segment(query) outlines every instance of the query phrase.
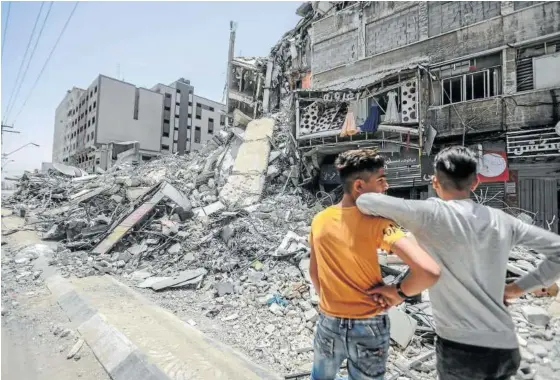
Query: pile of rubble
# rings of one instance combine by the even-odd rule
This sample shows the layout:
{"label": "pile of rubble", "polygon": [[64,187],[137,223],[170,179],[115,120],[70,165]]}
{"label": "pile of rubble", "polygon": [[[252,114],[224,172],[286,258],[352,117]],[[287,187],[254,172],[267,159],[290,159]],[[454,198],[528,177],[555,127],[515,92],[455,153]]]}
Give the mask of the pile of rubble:
{"label": "pile of rubble", "polygon": [[[58,265],[63,276],[116,275],[135,286],[156,291],[194,289],[197,298],[190,308],[199,308],[206,318],[219,320],[221,324],[230,327],[226,340],[281,371],[295,374],[286,378],[299,378],[307,376],[312,357],[312,338],[318,314],[317,299],[310,282],[308,237],[312,217],[325,206],[298,185],[300,160],[289,126],[288,112],[282,112],[269,119],[246,121],[228,131],[224,131],[200,151],[185,156],[167,155],[139,165],[122,164],[100,174],[71,177],[57,170],[46,173],[27,173],[21,178],[18,191],[7,201],[25,219],[27,227],[41,231],[43,239],[58,242],[58,248],[39,256],[49,256],[52,265]],[[391,349],[387,379],[435,379],[434,330],[429,296],[426,291],[422,296],[391,310],[391,337],[395,344]],[[555,352],[560,355],[560,336],[556,318],[551,321],[544,310],[559,290],[555,286],[513,303],[512,310],[519,332],[523,355],[522,378],[548,378],[546,374],[560,374],[557,364],[549,359]],[[35,248],[18,252],[7,265],[18,266],[16,282],[24,284],[37,282],[38,274],[32,271],[30,264],[37,256]],[[512,252],[508,272],[511,279],[524,274],[539,264],[542,257],[525,250],[517,249]],[[396,256],[379,253],[385,283],[396,282],[406,274],[407,268]],[[184,299],[177,300],[171,291],[163,296],[184,304]]]}

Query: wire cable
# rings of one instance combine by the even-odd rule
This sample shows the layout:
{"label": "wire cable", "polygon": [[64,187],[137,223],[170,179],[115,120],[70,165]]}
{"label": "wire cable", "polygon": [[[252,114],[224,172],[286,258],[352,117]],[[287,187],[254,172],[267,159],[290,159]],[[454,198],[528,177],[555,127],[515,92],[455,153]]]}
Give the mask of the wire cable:
{"label": "wire cable", "polygon": [[13,106],[12,103],[13,96],[17,87],[27,55],[32,42],[39,19],[43,9],[44,3],[41,3],[40,9],[34,24],[25,52],[17,74],[15,83],[7,104],[8,104],[4,115],[2,124],[6,124],[7,119],[10,111]]}
{"label": "wire cable", "polygon": [[77,8],[79,4],[78,0],[74,6],[56,41],[45,62],[27,97],[26,98],[15,117],[13,122],[14,124],[20,115],[32,94],[40,79],[51,58],[59,43]]}
{"label": "wire cable", "polygon": [[[14,98],[14,102],[12,105],[13,108],[18,98],[21,89],[34,56],[37,47],[50,14],[53,5],[53,1],[51,1],[44,20],[40,30],[37,38],[33,47],[28,61],[16,91]],[[7,111],[6,117],[6,121],[8,121],[9,114],[10,110]]]}
{"label": "wire cable", "polygon": [[8,26],[10,14],[11,6],[11,2],[8,2],[7,9],[6,23],[4,27],[4,30],[2,36],[2,43],[1,54],[1,58],[3,58],[3,54],[5,45],[6,34]]}

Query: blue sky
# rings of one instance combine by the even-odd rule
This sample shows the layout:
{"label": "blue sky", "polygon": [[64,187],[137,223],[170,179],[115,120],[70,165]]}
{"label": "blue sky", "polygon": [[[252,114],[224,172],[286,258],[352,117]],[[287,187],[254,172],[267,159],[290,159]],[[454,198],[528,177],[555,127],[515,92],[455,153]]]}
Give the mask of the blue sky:
{"label": "blue sky", "polygon": [[[300,18],[294,13],[301,2],[81,2],[40,80],[20,115],[14,120],[27,96],[73,7],[73,2],[54,2],[36,51],[8,121],[21,131],[20,135],[4,133],[3,152],[8,153],[29,142],[40,144],[40,148],[28,147],[10,156],[15,162],[8,163],[4,174],[13,174],[40,167],[41,162],[51,160],[51,155],[55,109],[63,98],[66,91],[74,86],[87,87],[98,73],[116,77],[120,66],[120,78],[140,86],[150,87],[157,83],[169,83],[181,77],[190,79],[198,95],[221,101],[224,87],[229,38],[229,21],[234,19],[238,23],[235,50],[235,55],[252,56],[265,56],[284,33],[293,28]],[[12,2],[1,64],[1,88],[2,118],[5,117],[6,108],[41,2]],[[5,26],[8,2],[2,2],[2,34]],[[51,3],[45,2],[35,36],[39,29]]]}

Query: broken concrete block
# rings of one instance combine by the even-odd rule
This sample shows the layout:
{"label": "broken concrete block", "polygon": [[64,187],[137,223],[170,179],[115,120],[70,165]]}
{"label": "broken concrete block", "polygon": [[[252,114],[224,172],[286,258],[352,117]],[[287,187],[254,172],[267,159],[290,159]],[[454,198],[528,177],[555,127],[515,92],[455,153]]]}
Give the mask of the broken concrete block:
{"label": "broken concrete block", "polygon": [[216,289],[218,293],[218,296],[221,297],[227,294],[234,294],[234,286],[232,283],[228,282],[220,282],[216,284]]}
{"label": "broken concrete block", "polygon": [[234,123],[235,126],[240,125],[244,127],[248,125],[253,119],[237,109],[235,109],[233,113],[233,117]]}
{"label": "broken concrete block", "polygon": [[547,311],[540,307],[532,306],[529,305],[522,307],[521,311],[523,315],[529,323],[539,326],[546,326],[549,322],[551,318]]}
{"label": "broken concrete block", "polygon": [[278,316],[283,316],[284,314],[284,308],[280,305],[274,302],[269,306],[269,310],[274,314]]}
{"label": "broken concrete block", "polygon": [[274,127],[275,123],[274,119],[270,118],[263,118],[254,120],[249,123],[246,129],[244,137],[245,138],[245,142],[250,141],[268,139],[272,137]]}
{"label": "broken concrete block", "polygon": [[305,320],[309,322],[315,322],[318,320],[319,316],[319,315],[315,308],[312,308],[312,309],[305,311],[304,314]]}
{"label": "broken concrete block", "polygon": [[182,247],[180,243],[176,243],[169,247],[167,251],[169,254],[173,254],[173,255],[178,253],[181,251]]}
{"label": "broken concrete block", "polygon": [[197,217],[210,216],[225,210],[227,208],[226,207],[222,202],[218,201],[205,207],[193,210],[194,213]]}
{"label": "broken concrete block", "polygon": [[143,270],[139,270],[132,273],[131,278],[134,280],[144,280],[147,278],[152,277],[152,273]]}
{"label": "broken concrete block", "polygon": [[229,176],[228,181],[221,190],[220,195],[220,200],[229,206],[246,207],[258,202],[260,199],[265,186],[265,175],[235,175],[233,174]]}
{"label": "broken concrete block", "polygon": [[540,357],[542,358],[547,356],[548,354],[548,350],[541,345],[537,344],[529,344],[527,347],[528,351],[529,351],[538,357]]}
{"label": "broken concrete block", "polygon": [[223,228],[220,234],[221,237],[224,241],[227,244],[234,235],[235,234],[235,230],[230,226],[228,225]]}
{"label": "broken concrete block", "polygon": [[117,194],[111,196],[111,200],[115,201],[117,203],[122,203],[123,199],[123,197],[119,195],[115,195]]}
{"label": "broken concrete block", "polygon": [[74,345],[68,353],[67,355],[67,359],[70,359],[74,357],[79,352],[82,347],[84,343],[84,341],[83,339],[79,339]]}
{"label": "broken concrete block", "polygon": [[390,320],[390,335],[391,339],[395,341],[400,347],[406,348],[412,339],[414,335],[416,329],[417,323],[414,319],[407,315],[406,313],[395,307],[390,308],[388,313]]}
{"label": "broken concrete block", "polygon": [[273,333],[274,332],[276,328],[273,324],[271,324],[267,325],[264,329],[265,333],[269,335]]}

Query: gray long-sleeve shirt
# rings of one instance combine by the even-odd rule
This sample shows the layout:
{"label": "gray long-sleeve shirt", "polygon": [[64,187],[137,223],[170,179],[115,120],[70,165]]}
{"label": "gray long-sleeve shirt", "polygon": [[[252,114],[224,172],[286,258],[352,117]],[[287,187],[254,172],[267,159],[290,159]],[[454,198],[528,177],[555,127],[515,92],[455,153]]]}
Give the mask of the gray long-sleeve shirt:
{"label": "gray long-sleeve shirt", "polygon": [[524,246],[546,255],[546,259],[532,272],[515,281],[522,289],[527,291],[552,284],[560,275],[560,236],[556,234],[525,223],[499,210],[478,204],[470,200],[444,201],[434,198],[423,201],[402,199],[374,193],[367,193],[358,198],[357,205],[362,213],[381,216],[391,219],[412,232],[418,242],[440,265],[441,275],[439,280],[429,291],[437,334],[445,339],[475,346],[502,348],[514,348],[518,346],[513,322],[503,302],[506,271],[510,250],[515,246]]}

